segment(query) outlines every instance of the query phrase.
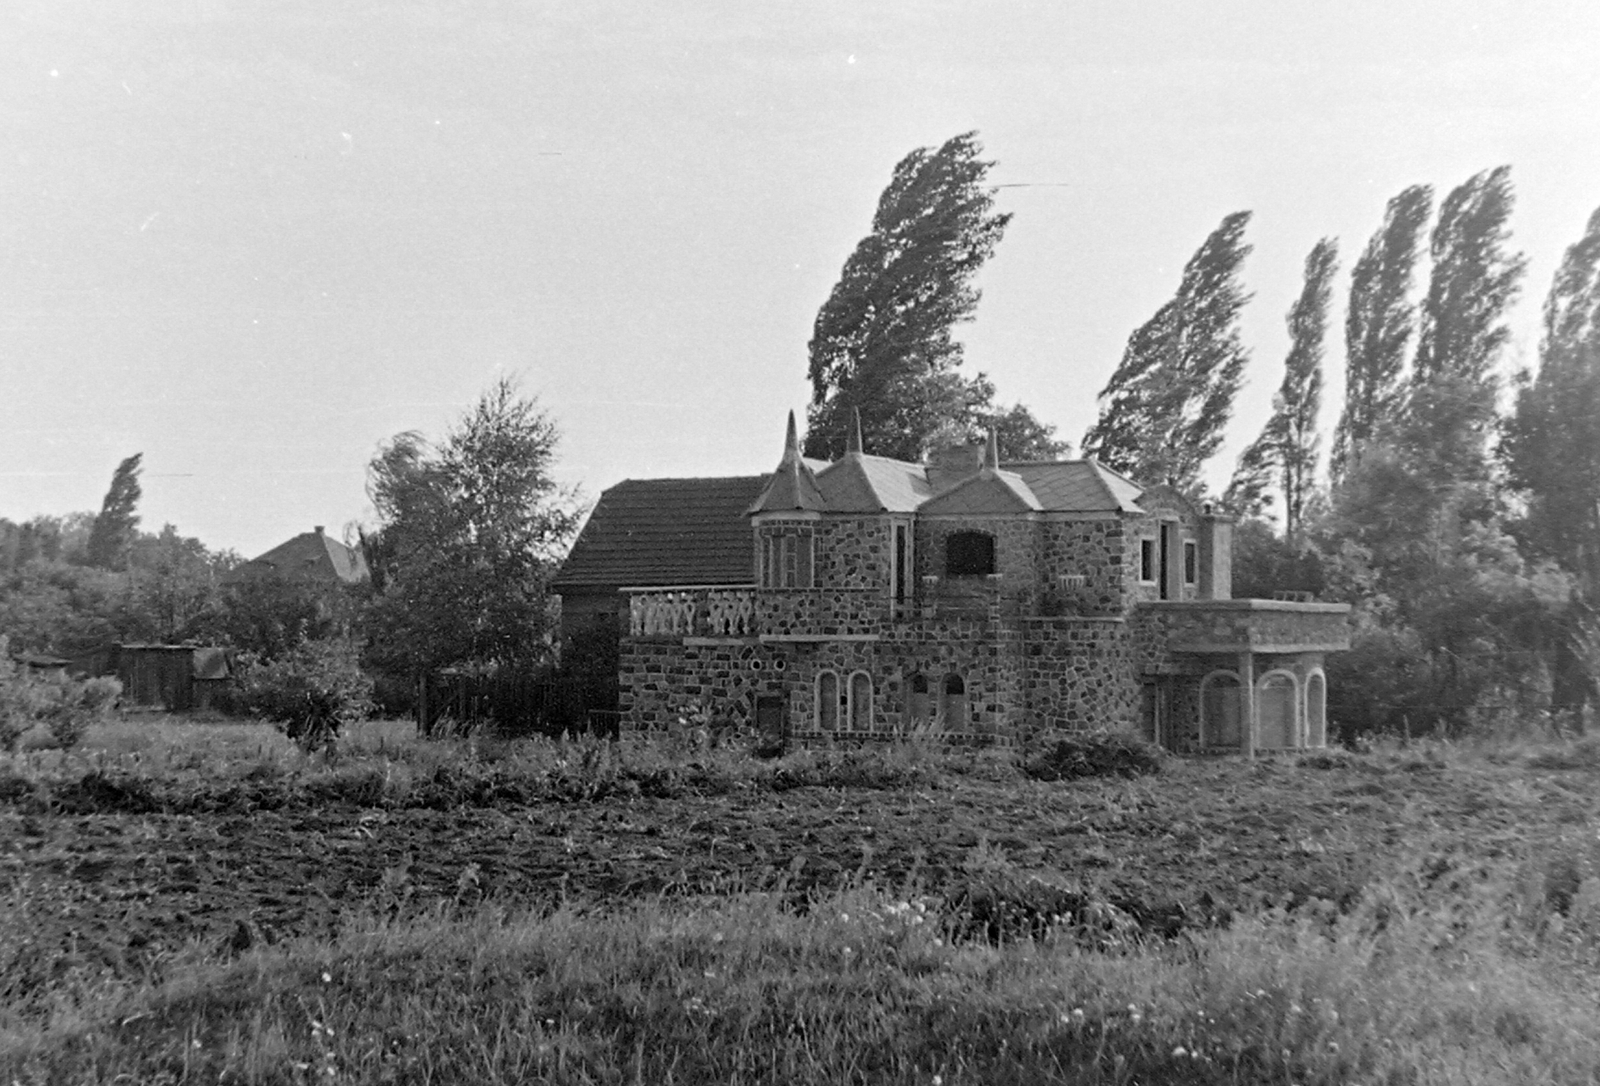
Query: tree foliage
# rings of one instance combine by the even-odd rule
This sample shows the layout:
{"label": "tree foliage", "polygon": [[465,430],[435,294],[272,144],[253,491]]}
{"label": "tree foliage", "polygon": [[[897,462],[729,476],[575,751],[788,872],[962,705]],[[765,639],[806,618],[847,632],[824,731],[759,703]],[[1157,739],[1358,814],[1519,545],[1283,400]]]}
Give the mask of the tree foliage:
{"label": "tree foliage", "polygon": [[104,569],[124,568],[138,523],[137,504],[142,492],[138,478],[141,468],[142,454],[134,454],[119,463],[89,538],[86,557],[89,564]]}
{"label": "tree foliage", "polygon": [[551,622],[546,585],[579,520],[573,499],[550,476],[558,440],[557,427],[533,398],[521,394],[515,381],[504,377],[489,388],[436,447],[414,432],[399,435],[382,448],[369,466],[369,493],[380,519],[375,531],[364,534],[363,543],[373,575],[373,593],[364,616],[374,659],[381,665],[404,674],[447,666],[482,667],[537,663],[549,655]]}
{"label": "tree foliage", "polygon": [[1178,292],[1150,320],[1132,333],[1120,364],[1100,394],[1101,414],[1083,439],[1083,453],[1146,483],[1167,483],[1188,491],[1197,488],[1202,465],[1219,448],[1248,355],[1239,335],[1238,317],[1249,297],[1238,276],[1251,247],[1242,240],[1251,213],[1237,212],[1226,217],[1186,264]]}
{"label": "tree foliage", "polygon": [[1336,481],[1343,476],[1347,464],[1382,422],[1392,417],[1400,405],[1401,381],[1408,347],[1415,328],[1415,308],[1410,299],[1413,274],[1423,230],[1431,214],[1433,191],[1430,185],[1413,185],[1389,201],[1383,224],[1370,240],[1353,268],[1345,325],[1346,359],[1346,386],[1344,406],[1337,426],[1330,466],[1331,475]]}
{"label": "tree foliage", "polygon": [[1285,374],[1273,402],[1273,413],[1254,442],[1242,454],[1223,503],[1238,512],[1258,514],[1269,501],[1268,486],[1275,480],[1283,497],[1286,539],[1299,540],[1320,450],[1317,419],[1321,404],[1323,347],[1332,282],[1338,263],[1337,242],[1330,237],[1319,240],[1306,258],[1303,289],[1286,316],[1292,344],[1285,362]]}
{"label": "tree foliage", "polygon": [[1526,263],[1524,256],[1508,252],[1509,220],[1514,202],[1509,166],[1502,166],[1477,174],[1451,192],[1442,203],[1430,242],[1433,267],[1421,312],[1421,330],[1413,377],[1419,385],[1443,374],[1479,381],[1487,378],[1510,332],[1502,322],[1505,311],[1517,294]]}
{"label": "tree foliage", "polygon": [[997,247],[1011,216],[994,211],[994,188],[985,184],[992,162],[983,160],[975,131],[953,137],[938,148],[918,148],[899,161],[874,213],[871,231],[848,258],[838,281],[817,316],[808,352],[812,394],[804,452],[809,456],[832,459],[845,451],[853,410],[859,408],[865,447],[881,455],[916,461],[928,444],[954,436],[967,437],[977,428],[977,416],[989,409],[992,389],[980,374],[975,380],[960,373],[964,350],[952,333],[956,325],[971,320],[980,298],[975,276]]}
{"label": "tree foliage", "polygon": [[1527,507],[1520,530],[1536,552],[1552,558],[1581,578],[1591,599],[1600,588],[1600,209],[1590,217],[1585,235],[1567,250],[1545,301],[1539,371],[1536,377],[1521,376],[1513,413],[1505,422],[1502,449],[1512,482],[1527,494]]}

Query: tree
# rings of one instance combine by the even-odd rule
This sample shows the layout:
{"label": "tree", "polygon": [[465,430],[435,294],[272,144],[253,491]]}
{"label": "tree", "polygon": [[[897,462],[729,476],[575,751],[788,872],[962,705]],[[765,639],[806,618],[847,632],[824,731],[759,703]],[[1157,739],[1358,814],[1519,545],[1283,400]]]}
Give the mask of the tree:
{"label": "tree", "polygon": [[1100,395],[1102,413],[1083,439],[1083,453],[1146,482],[1171,484],[1186,490],[1196,489],[1202,465],[1219,448],[1248,355],[1239,335],[1238,316],[1250,296],[1239,281],[1239,271],[1251,248],[1242,241],[1251,212],[1237,212],[1226,217],[1186,264],[1177,295],[1131,335],[1122,360]]}
{"label": "tree", "polygon": [[1518,291],[1527,260],[1521,255],[1506,252],[1510,232],[1507,225],[1514,202],[1508,165],[1479,173],[1450,193],[1442,204],[1430,243],[1433,267],[1421,314],[1421,330],[1413,380],[1420,385],[1442,374],[1473,380],[1485,380],[1510,332],[1500,320]]}
{"label": "tree", "polygon": [[975,131],[953,137],[937,149],[920,147],[901,159],[878,203],[870,233],[858,243],[816,319],[808,351],[812,394],[804,452],[809,456],[832,459],[845,451],[854,408],[859,409],[866,448],[883,455],[915,461],[943,427],[972,431],[974,414],[988,407],[990,395],[959,372],[964,350],[951,333],[957,324],[971,320],[981,296],[974,279],[1000,241],[1011,215],[994,212],[994,189],[984,184],[992,162],[982,160]]}
{"label": "tree", "polygon": [[1563,636],[1555,642],[1552,662],[1555,684],[1552,701],[1555,708],[1578,710],[1595,695],[1597,610],[1600,605],[1600,209],[1590,216],[1584,236],[1566,251],[1544,304],[1544,325],[1537,377],[1520,374],[1514,411],[1503,423],[1501,452],[1511,483],[1525,495],[1524,513],[1514,528],[1530,553],[1552,559],[1575,578],[1576,596],[1563,621]]}
{"label": "tree", "polygon": [[549,656],[551,619],[546,584],[580,520],[572,497],[549,476],[558,440],[557,427],[532,397],[522,396],[514,379],[502,378],[489,388],[436,448],[415,432],[398,435],[369,464],[369,492],[381,523],[362,540],[374,567],[374,593],[364,615],[374,661],[405,675],[452,665],[479,668],[538,664]]}
{"label": "tree", "polygon": [[1240,512],[1255,514],[1268,502],[1267,485],[1274,472],[1284,500],[1285,536],[1292,544],[1300,539],[1307,498],[1313,485],[1320,444],[1316,423],[1321,404],[1323,347],[1332,280],[1338,264],[1337,242],[1330,237],[1318,241],[1306,258],[1303,290],[1286,315],[1291,342],[1283,379],[1273,401],[1273,412],[1257,439],[1243,452],[1223,503]]}
{"label": "tree", "polygon": [[1389,201],[1383,224],[1370,240],[1353,268],[1345,326],[1346,354],[1346,389],[1344,406],[1336,430],[1329,472],[1336,481],[1342,477],[1349,461],[1372,435],[1378,424],[1393,415],[1400,403],[1400,382],[1408,345],[1415,327],[1415,312],[1409,298],[1421,234],[1432,211],[1432,186],[1414,184]]}
{"label": "tree", "polygon": [[138,523],[137,504],[142,492],[138,480],[143,454],[135,454],[121,461],[117,468],[88,541],[87,560],[90,565],[107,569],[123,568]]}

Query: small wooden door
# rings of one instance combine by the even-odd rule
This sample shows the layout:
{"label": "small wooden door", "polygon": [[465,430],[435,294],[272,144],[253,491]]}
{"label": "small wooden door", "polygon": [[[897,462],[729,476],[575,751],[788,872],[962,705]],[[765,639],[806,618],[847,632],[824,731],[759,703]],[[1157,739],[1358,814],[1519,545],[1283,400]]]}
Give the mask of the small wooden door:
{"label": "small wooden door", "polygon": [[785,706],[787,699],[777,695],[763,695],[756,698],[755,707],[755,718],[757,730],[764,746],[779,747],[786,745],[787,734]]}

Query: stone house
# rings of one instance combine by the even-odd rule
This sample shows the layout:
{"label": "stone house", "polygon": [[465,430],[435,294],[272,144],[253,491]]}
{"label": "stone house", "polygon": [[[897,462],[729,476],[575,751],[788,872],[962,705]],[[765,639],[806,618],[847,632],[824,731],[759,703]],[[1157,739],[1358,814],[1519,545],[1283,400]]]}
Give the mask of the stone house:
{"label": "stone house", "polygon": [[1317,602],[1231,599],[1231,519],[1193,504],[1171,487],[1144,487],[1092,460],[1001,463],[994,444],[943,449],[916,464],[867,454],[856,432],[843,458],[827,464],[801,458],[792,414],[781,462],[743,511],[748,533],[743,575],[719,584],[626,583],[628,571],[658,567],[657,554],[612,555],[618,602],[620,708],[630,728],[662,727],[695,710],[748,723],[798,744],[928,733],[973,742],[1010,742],[1035,729],[1129,724],[1171,749],[1225,751],[1321,747],[1326,741],[1324,654],[1348,648],[1347,606]]}

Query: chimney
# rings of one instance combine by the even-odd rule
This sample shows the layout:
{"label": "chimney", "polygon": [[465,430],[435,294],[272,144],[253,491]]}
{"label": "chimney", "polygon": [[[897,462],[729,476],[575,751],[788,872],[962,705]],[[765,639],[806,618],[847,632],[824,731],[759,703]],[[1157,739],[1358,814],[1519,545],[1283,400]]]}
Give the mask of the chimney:
{"label": "chimney", "polygon": [[314,527],[314,531],[316,535],[321,536],[324,534],[324,525],[318,525]]}
{"label": "chimney", "polygon": [[1198,529],[1198,597],[1203,600],[1226,600],[1232,598],[1231,579],[1233,517],[1215,512],[1211,502],[1203,503]]}

